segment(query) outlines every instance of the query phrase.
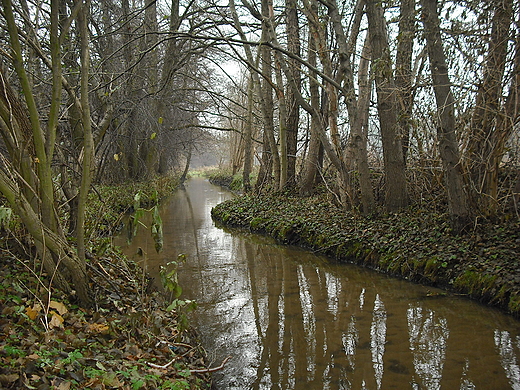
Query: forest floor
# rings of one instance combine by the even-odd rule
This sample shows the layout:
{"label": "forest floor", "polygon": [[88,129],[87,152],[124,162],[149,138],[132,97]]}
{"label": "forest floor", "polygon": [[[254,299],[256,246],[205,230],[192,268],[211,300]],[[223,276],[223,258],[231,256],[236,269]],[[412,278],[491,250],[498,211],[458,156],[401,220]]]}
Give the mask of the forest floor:
{"label": "forest floor", "polygon": [[[205,352],[199,344],[196,333],[188,324],[185,313],[189,303],[177,299],[172,303],[164,298],[165,294],[152,287],[150,281],[138,266],[124,257],[119,251],[106,245],[110,237],[99,240],[87,262],[92,295],[95,299],[95,306],[89,309],[80,308],[55,289],[48,290],[45,286],[48,280],[35,263],[32,253],[24,253],[13,233],[3,230],[0,238],[0,389],[53,389],[58,390],[81,389],[210,389],[211,380],[205,360]],[[117,221],[118,209],[125,204],[127,209],[134,199],[132,189],[126,202],[116,188],[111,190],[111,196],[96,196],[106,202],[118,202],[109,206],[116,210],[115,215],[98,222],[97,229],[107,229]]]}
{"label": "forest floor", "polygon": [[349,213],[336,206],[330,194],[326,192],[305,198],[287,192],[281,193],[241,196],[218,205],[211,212],[217,222],[229,227],[236,227],[271,236],[283,243],[295,245],[315,251],[341,262],[355,263],[385,273],[426,285],[440,287],[448,293],[465,295],[484,303],[495,306],[516,317],[520,316],[520,223],[517,217],[505,218],[499,223],[481,222],[464,235],[458,236],[452,234],[447,214],[429,207],[412,207],[399,213],[365,217]]}

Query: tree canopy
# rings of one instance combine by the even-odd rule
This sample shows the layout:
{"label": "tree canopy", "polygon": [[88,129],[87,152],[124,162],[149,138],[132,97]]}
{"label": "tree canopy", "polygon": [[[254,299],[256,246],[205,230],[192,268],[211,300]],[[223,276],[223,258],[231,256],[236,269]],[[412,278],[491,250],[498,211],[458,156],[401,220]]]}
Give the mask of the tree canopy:
{"label": "tree canopy", "polygon": [[[434,0],[383,2],[371,0],[288,0],[282,1],[264,0],[258,4],[243,0],[216,3],[210,0],[158,2],[152,1],[104,0],[100,2],[52,0],[34,3],[23,0],[2,0],[0,19],[0,116],[1,148],[0,191],[33,238],[46,271],[65,292],[75,290],[83,304],[90,304],[85,269],[85,206],[92,183],[119,183],[129,180],[139,181],[188,167],[192,154],[212,144],[227,152],[226,160],[235,172],[242,171],[246,191],[296,189],[305,196],[323,183],[345,209],[367,215],[381,210],[393,213],[414,203],[445,202],[455,233],[461,233],[481,218],[518,217],[520,183],[518,146],[520,95],[520,10],[517,2],[488,0],[438,2]],[[259,171],[255,188],[248,180],[255,166]],[[72,249],[66,235],[74,236],[78,251]]]}

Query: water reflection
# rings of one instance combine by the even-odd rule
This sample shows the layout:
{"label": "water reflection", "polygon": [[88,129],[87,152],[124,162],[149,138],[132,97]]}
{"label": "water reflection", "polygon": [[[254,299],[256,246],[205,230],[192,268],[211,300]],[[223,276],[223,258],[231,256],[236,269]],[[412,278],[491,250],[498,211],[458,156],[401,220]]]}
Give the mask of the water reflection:
{"label": "water reflection", "polygon": [[371,334],[371,345],[372,359],[377,387],[377,389],[380,389],[384,370],[383,365],[383,359],[385,352],[386,330],[386,324],[387,314],[383,303],[377,293],[374,304],[373,319],[370,332]]}
{"label": "water reflection", "polygon": [[517,361],[520,327],[518,322],[495,311],[458,297],[429,297],[425,288],[352,266],[332,264],[325,259],[302,250],[277,245],[267,238],[241,233],[229,233],[215,227],[209,216],[210,208],[230,195],[198,179],[189,182],[185,191],[179,191],[163,208],[164,250],[158,255],[154,253],[152,240],[144,230],[131,245],[125,246],[124,237],[119,242],[127,253],[135,253],[138,247],[145,248],[147,270],[153,273],[180,253],[186,253],[189,261],[182,266],[179,276],[187,298],[196,299],[200,306],[193,318],[214,366],[230,355],[234,357],[214,378],[219,389],[485,389],[520,389],[520,371]]}
{"label": "water reflection", "polygon": [[[415,371],[423,383],[428,389],[436,390],[441,388],[442,371],[445,362],[447,342],[449,335],[446,318],[437,318],[434,312],[430,310],[425,313],[421,306],[412,306],[407,310],[407,315],[409,331],[410,349],[413,355],[413,360]],[[420,388],[418,384],[413,380],[413,388]]]}
{"label": "water reflection", "polygon": [[[507,331],[503,331],[495,330],[494,339],[495,337],[495,343],[498,349],[501,359],[502,366],[503,366],[510,383],[513,389],[520,389],[520,369],[516,361],[516,356],[513,348],[513,344],[510,333]],[[518,342],[518,335],[517,340]]]}

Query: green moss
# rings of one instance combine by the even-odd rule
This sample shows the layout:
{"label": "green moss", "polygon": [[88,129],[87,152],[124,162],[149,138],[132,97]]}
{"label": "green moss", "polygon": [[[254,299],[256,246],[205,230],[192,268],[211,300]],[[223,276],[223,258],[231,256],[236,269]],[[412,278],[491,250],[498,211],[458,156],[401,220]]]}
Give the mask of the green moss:
{"label": "green moss", "polygon": [[251,229],[255,230],[259,230],[263,228],[268,221],[267,219],[260,217],[253,217],[255,218],[251,219],[250,224]]}
{"label": "green moss", "polygon": [[471,295],[483,296],[486,295],[493,286],[496,279],[496,275],[482,274],[471,270],[467,270],[462,274],[457,277],[454,282],[454,287],[463,291],[467,292]]}
{"label": "green moss", "polygon": [[424,272],[427,274],[433,274],[436,272],[438,264],[438,260],[436,257],[428,259],[425,263],[424,270]]}
{"label": "green moss", "polygon": [[520,296],[519,296],[515,293],[510,296],[510,297],[508,305],[508,309],[511,313],[516,315],[520,314]]}

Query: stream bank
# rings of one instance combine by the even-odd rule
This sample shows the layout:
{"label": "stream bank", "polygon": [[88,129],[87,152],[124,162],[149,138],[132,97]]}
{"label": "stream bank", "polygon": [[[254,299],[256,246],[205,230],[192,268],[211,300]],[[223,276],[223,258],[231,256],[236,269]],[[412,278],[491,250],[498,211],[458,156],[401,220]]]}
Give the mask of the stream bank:
{"label": "stream bank", "polygon": [[498,224],[486,224],[477,226],[473,231],[463,236],[455,236],[451,234],[447,215],[417,208],[376,218],[362,217],[347,213],[333,204],[326,193],[305,198],[285,193],[247,195],[227,201],[212,209],[212,218],[223,226],[243,228],[273,237],[282,243],[296,245],[318,252],[338,261],[358,264],[388,274],[426,285],[439,287],[450,293],[466,295],[483,303],[497,307],[516,317],[520,316],[520,265],[517,260],[520,249],[520,223],[516,220],[505,221]]}
{"label": "stream bank", "polygon": [[95,302],[92,308],[81,308],[53,286],[30,251],[21,245],[24,240],[16,220],[0,229],[0,389],[106,389],[211,389],[211,378],[206,360],[206,352],[201,346],[196,331],[187,324],[181,307],[171,309],[171,302],[165,299],[164,294],[153,287],[151,279],[136,262],[130,260],[112,245],[112,235],[120,229],[122,216],[135,206],[135,194],[140,193],[140,207],[151,207],[176,190],[178,183],[174,178],[162,178],[146,183],[129,183],[125,186],[100,187],[90,196],[87,227],[92,229],[91,245],[86,264],[91,294]]}

